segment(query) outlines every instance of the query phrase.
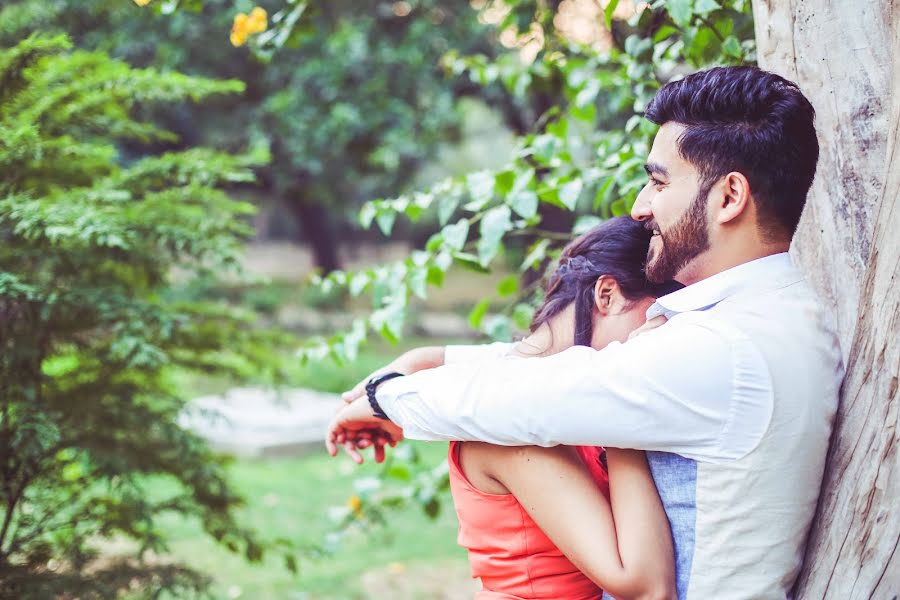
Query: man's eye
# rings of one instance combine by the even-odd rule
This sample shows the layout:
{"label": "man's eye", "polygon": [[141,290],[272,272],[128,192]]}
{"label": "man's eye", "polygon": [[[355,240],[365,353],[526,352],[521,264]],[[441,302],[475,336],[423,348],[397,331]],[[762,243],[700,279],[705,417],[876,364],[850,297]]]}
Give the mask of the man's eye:
{"label": "man's eye", "polygon": [[664,185],[663,182],[662,182],[655,178],[651,177],[650,180],[652,184],[656,187],[660,187]]}

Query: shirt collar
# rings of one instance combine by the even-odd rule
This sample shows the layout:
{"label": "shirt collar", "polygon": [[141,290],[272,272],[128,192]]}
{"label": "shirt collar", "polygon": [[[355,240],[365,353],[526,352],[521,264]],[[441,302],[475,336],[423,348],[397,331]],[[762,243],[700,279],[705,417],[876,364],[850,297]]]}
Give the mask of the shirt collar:
{"label": "shirt collar", "polygon": [[705,310],[734,295],[748,290],[771,289],[800,281],[802,275],[792,262],[788,253],[784,252],[761,258],[733,267],[659,298],[647,311],[648,320],[663,314],[668,317],[683,312]]}

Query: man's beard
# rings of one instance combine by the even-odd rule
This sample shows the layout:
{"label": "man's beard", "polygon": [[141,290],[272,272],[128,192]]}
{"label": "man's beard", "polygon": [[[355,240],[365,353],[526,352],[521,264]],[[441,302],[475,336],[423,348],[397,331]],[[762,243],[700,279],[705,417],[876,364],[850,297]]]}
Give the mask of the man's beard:
{"label": "man's beard", "polygon": [[[689,207],[676,223],[664,231],[660,228],[661,245],[655,250],[651,247],[648,253],[645,271],[648,281],[655,283],[662,283],[670,281],[695,258],[709,248],[707,201],[711,185],[703,185]],[[651,231],[659,227],[654,219],[644,225]]]}

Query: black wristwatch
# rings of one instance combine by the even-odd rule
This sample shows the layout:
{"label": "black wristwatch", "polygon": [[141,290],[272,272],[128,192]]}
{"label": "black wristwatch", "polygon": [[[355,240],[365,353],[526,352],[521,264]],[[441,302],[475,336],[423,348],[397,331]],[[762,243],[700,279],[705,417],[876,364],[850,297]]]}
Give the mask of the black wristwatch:
{"label": "black wristwatch", "polygon": [[391,420],[381,408],[376,398],[376,391],[378,386],[384,382],[397,377],[403,376],[403,373],[395,372],[390,372],[371,378],[365,387],[369,403],[375,416],[385,420]]}

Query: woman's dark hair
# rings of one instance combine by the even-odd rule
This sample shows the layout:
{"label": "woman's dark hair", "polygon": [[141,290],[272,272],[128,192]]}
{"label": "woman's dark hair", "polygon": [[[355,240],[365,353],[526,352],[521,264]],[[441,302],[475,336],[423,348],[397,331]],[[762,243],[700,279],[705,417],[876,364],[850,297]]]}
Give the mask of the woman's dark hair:
{"label": "woman's dark hair", "polygon": [[597,226],[568,244],[561,254],[558,266],[551,276],[547,285],[544,302],[537,310],[530,326],[532,332],[575,301],[575,345],[590,345],[593,334],[593,310],[595,285],[598,278],[604,275],[611,277],[618,283],[622,295],[629,301],[635,301],[650,297],[659,297],[681,288],[680,284],[673,282],[655,284],[647,281],[644,271],[650,240],[652,234],[643,224],[628,217],[615,217]]}
{"label": "woman's dark hair", "polygon": [[660,125],[670,122],[684,124],[686,128],[677,141],[680,154],[698,170],[705,186],[732,171],[742,172],[749,182],[758,208],[759,221],[765,235],[773,240],[792,236],[796,228],[815,174],[819,150],[814,124],[815,110],[796,84],[782,77],[755,67],[717,67],[695,73],[664,85],[649,104],[645,113],[647,119]]}

